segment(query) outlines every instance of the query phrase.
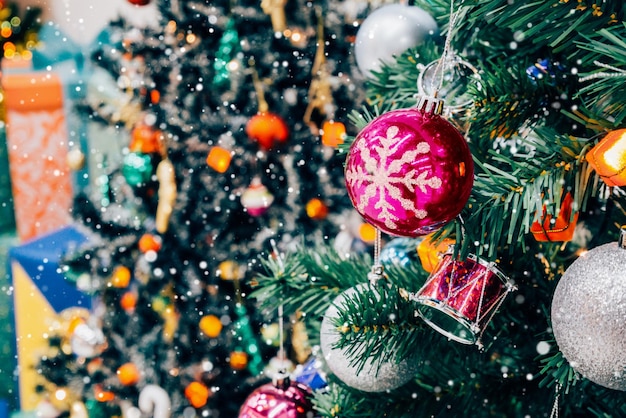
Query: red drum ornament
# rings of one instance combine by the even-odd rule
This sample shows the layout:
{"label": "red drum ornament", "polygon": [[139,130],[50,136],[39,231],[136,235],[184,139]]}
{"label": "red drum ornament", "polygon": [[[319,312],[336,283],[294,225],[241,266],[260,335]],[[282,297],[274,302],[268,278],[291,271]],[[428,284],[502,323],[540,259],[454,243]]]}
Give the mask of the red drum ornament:
{"label": "red drum ornament", "polygon": [[347,157],[345,176],[348,193],[355,208],[368,222],[391,235],[410,237],[425,235],[440,228],[459,214],[468,200],[473,184],[473,167],[472,156],[464,137],[452,124],[440,116],[443,102],[429,98],[422,99],[416,108],[394,110],[380,116],[372,121],[359,133],[351,147]]}
{"label": "red drum ornament", "polygon": [[463,261],[453,259],[452,254],[448,252],[429,277],[424,285],[413,299],[419,304],[418,313],[430,326],[452,340],[466,344],[480,344],[480,337],[494,314],[508,293],[515,289],[514,285],[496,266],[472,255]]}

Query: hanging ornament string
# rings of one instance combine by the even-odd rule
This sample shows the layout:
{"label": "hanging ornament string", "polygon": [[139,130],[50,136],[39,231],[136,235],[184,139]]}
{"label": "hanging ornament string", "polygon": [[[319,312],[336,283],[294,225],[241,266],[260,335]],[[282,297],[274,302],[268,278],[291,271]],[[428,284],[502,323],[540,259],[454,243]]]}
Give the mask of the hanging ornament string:
{"label": "hanging ornament string", "polygon": [[461,9],[454,11],[454,0],[452,0],[450,4],[450,20],[442,54],[438,62],[435,72],[435,74],[439,74],[439,82],[436,88],[434,84],[437,78],[435,76],[432,81],[433,97],[437,98],[438,92],[442,89],[444,81],[444,72],[450,52],[451,41],[456,27],[456,23],[460,13]]}
{"label": "hanging ornament string", "polygon": [[[284,339],[284,315],[283,306],[282,301],[278,308],[279,337],[279,357],[281,360],[285,360]],[[279,265],[281,274],[285,271],[284,261],[277,247],[275,240],[271,238],[270,244],[277,260]],[[288,372],[284,369],[280,369],[279,374]]]}
{"label": "hanging ornament string", "polygon": [[551,411],[550,418],[558,418],[559,416],[559,399],[560,395],[561,385],[560,383],[557,383],[555,389],[556,394],[554,403]]}
{"label": "hanging ornament string", "polygon": [[382,239],[381,236],[381,232],[379,228],[375,228],[376,234],[374,244],[374,260],[371,271],[368,274],[368,280],[371,285],[375,285],[379,280],[383,278],[383,267],[380,261],[381,243]]}

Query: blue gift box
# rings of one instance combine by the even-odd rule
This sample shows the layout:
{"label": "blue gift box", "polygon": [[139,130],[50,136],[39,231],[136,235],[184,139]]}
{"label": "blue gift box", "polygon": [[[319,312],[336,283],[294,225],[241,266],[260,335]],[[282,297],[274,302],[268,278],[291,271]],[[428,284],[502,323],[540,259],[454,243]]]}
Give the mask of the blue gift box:
{"label": "blue gift box", "polygon": [[58,322],[59,315],[65,310],[77,307],[91,309],[91,296],[80,291],[67,281],[59,264],[62,254],[86,242],[87,238],[73,226],[68,226],[9,250],[9,264],[13,290],[13,314],[15,323],[16,347],[19,374],[19,397],[21,409],[25,411],[34,410],[41,398],[34,390],[40,378],[33,366],[36,365],[41,355],[46,352],[48,344],[46,337],[52,332],[53,324]]}

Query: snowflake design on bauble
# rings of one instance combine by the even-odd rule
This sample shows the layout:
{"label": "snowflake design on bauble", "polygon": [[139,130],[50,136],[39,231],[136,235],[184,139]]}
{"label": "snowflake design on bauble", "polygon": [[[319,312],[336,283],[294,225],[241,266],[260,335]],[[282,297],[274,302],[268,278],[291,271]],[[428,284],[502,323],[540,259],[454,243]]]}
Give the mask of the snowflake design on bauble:
{"label": "snowflake design on bauble", "polygon": [[375,139],[380,140],[380,146],[375,146],[371,149],[366,147],[363,140],[356,143],[356,150],[365,164],[346,169],[346,181],[353,188],[366,184],[364,192],[358,199],[357,206],[359,212],[364,213],[371,199],[377,198],[374,208],[380,210],[378,217],[389,229],[396,228],[399,218],[392,211],[399,203],[405,210],[414,212],[417,219],[425,219],[428,215],[427,211],[417,208],[414,201],[403,197],[399,186],[403,186],[410,190],[418,189],[423,193],[427,193],[426,186],[436,190],[442,186],[442,180],[437,176],[426,177],[430,174],[426,171],[419,173],[415,168],[406,173],[401,172],[404,167],[413,163],[419,154],[428,154],[431,146],[426,142],[420,142],[414,150],[404,153],[398,159],[392,156],[399,142],[398,136],[399,128],[393,124],[387,129],[385,137],[379,135]]}

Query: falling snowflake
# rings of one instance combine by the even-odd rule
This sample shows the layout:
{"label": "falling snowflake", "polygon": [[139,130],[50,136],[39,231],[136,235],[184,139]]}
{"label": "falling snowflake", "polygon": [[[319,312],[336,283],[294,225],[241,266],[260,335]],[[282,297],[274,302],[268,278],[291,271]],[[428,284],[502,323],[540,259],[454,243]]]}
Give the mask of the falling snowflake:
{"label": "falling snowflake", "polygon": [[398,158],[392,157],[394,150],[400,142],[398,137],[399,127],[390,125],[386,132],[386,137],[380,136],[374,139],[380,140],[380,146],[375,146],[370,149],[365,147],[363,141],[356,143],[356,149],[364,163],[362,166],[350,167],[346,172],[346,181],[352,189],[365,184],[365,191],[358,197],[357,208],[360,213],[364,213],[371,199],[377,199],[373,208],[381,210],[377,218],[384,222],[385,226],[390,229],[396,228],[399,217],[392,211],[399,205],[405,210],[414,212],[417,219],[424,219],[428,214],[426,210],[416,208],[414,201],[403,197],[400,186],[404,186],[410,190],[418,189],[423,193],[427,193],[427,187],[434,189],[441,188],[442,180],[436,176],[428,177],[429,173],[425,171],[418,174],[416,169],[412,169],[406,173],[401,172],[404,167],[413,163],[419,154],[428,154],[431,146],[425,142],[418,143],[416,149],[404,153]]}

